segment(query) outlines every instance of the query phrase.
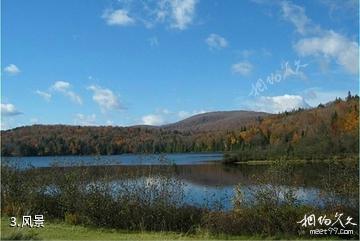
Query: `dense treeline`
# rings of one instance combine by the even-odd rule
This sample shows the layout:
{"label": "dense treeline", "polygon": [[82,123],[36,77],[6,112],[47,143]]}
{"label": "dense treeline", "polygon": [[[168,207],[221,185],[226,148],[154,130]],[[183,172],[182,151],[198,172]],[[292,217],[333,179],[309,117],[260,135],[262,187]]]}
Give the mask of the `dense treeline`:
{"label": "dense treeline", "polygon": [[154,153],[189,152],[194,151],[198,152],[205,151],[223,150],[223,140],[215,133],[205,133],[181,132],[174,130],[164,130],[160,128],[134,127],[125,128],[123,127],[88,127],[57,125],[48,126],[42,125],[35,125],[30,127],[18,128],[8,131],[2,133],[2,156],[9,156],[58,155],[104,155],[128,153]]}
{"label": "dense treeline", "polygon": [[344,155],[358,153],[359,109],[359,97],[349,94],[346,100],[337,99],[325,105],[320,105],[316,108],[306,110],[300,109],[275,115],[254,118],[254,120],[243,125],[227,130],[202,131],[169,129],[142,126],[136,127],[89,127],[58,125],[36,125],[17,128],[1,132],[2,136],[1,152],[3,156],[69,155],[103,155],[129,153],[154,153],[224,151],[237,153],[229,156],[228,160],[268,159],[282,157],[317,158],[325,158],[331,155]]}
{"label": "dense treeline", "polygon": [[357,155],[359,151],[359,96],[353,96],[349,93],[348,97],[344,100],[338,99],[325,105],[320,104],[317,108],[306,110],[301,109],[267,117],[261,120],[259,124],[245,129],[232,136],[231,143],[236,145],[235,152],[229,153],[226,157],[226,162],[233,162],[240,161],[284,158],[319,159],[323,159],[335,156],[343,157]]}

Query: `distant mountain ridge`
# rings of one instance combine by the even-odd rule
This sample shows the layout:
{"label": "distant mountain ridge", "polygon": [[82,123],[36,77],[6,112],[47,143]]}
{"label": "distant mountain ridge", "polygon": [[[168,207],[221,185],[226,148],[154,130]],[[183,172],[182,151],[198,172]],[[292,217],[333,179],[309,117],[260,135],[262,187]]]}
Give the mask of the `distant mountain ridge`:
{"label": "distant mountain ridge", "polygon": [[[240,110],[234,110],[230,111],[220,111],[208,112],[194,115],[179,121],[159,126],[142,124],[130,126],[83,126],[86,127],[98,128],[100,127],[123,128],[136,128],[157,129],[161,128],[162,129],[171,131],[175,130],[182,131],[203,131],[226,130],[230,130],[235,129],[241,126],[246,125],[260,117],[264,117],[272,114],[269,113],[250,111]],[[79,125],[56,124],[50,125],[36,124],[32,126],[59,126],[76,127]],[[23,127],[18,127],[13,129],[2,131],[3,132],[9,131],[21,128],[29,127],[28,125]]]}
{"label": "distant mountain ridge", "polygon": [[228,152],[239,151],[239,155],[232,159],[237,160],[258,160],[283,157],[292,158],[327,158],[333,156],[342,156],[358,153],[359,134],[359,97],[349,95],[345,100],[337,99],[324,105],[309,109],[300,109],[278,114],[270,114],[262,112],[242,111],[222,111],[199,114],[175,123],[159,126],[134,126],[128,127],[106,126],[37,125],[20,127],[5,131],[1,131],[1,152],[3,156],[32,156],[67,155],[109,155],[127,153],[162,153],[185,152]]}
{"label": "distant mountain ridge", "polygon": [[246,125],[257,118],[267,116],[271,114],[263,112],[248,111],[241,110],[237,111],[223,111],[209,112],[195,115],[175,123],[164,125],[160,127],[168,130],[189,131],[201,131],[224,130],[231,130]]}
{"label": "distant mountain ridge", "polygon": [[[223,141],[218,137],[222,132],[237,130],[262,117],[270,115],[262,112],[244,111],[216,111],[195,115],[180,121],[174,123],[161,126],[139,125],[126,127],[114,126],[79,126],[58,124],[56,125],[36,125],[20,127],[8,130],[1,131],[2,140],[1,151],[3,156],[62,155],[83,155],[106,154],[137,153],[178,152],[201,151],[222,151]],[[207,138],[211,138],[211,142],[212,148],[205,144]]]}

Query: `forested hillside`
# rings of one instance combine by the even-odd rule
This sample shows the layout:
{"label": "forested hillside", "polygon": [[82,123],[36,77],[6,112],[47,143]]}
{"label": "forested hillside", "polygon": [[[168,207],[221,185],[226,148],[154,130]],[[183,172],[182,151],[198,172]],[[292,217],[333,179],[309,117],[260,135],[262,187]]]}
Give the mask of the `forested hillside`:
{"label": "forested hillside", "polygon": [[233,130],[245,125],[249,124],[258,118],[264,117],[269,115],[268,113],[251,111],[218,111],[216,112],[210,112],[196,115],[181,121],[163,126],[165,130],[193,131],[210,131],[229,130]]}
{"label": "forested hillside", "polygon": [[[305,110],[301,109],[274,115],[258,112],[215,112],[192,117],[181,122],[161,127],[138,126],[134,127],[89,127],[58,125],[36,125],[17,128],[1,132],[2,137],[1,152],[3,156],[62,155],[86,155],[136,153],[183,152],[226,151],[234,153],[228,160],[268,159],[281,157],[322,158],[332,155],[348,155],[358,153],[359,109],[359,97],[349,95],[346,100],[338,99],[325,105],[320,105],[316,108]],[[238,113],[243,113],[243,117]]]}
{"label": "forested hillside", "polygon": [[132,153],[188,152],[217,151],[226,150],[225,145],[229,146],[223,136],[225,130],[236,130],[253,122],[268,114],[261,112],[239,111],[214,112],[196,115],[177,123],[166,125],[161,127],[151,126],[115,127],[106,126],[98,127],[92,127],[61,125],[36,125],[17,128],[10,130],[2,131],[2,155],[7,156],[59,155],[96,155]]}
{"label": "forested hillside", "polygon": [[282,157],[307,159],[318,158],[322,159],[334,156],[345,156],[358,155],[359,149],[359,97],[350,95],[344,100],[338,99],[325,105],[320,104],[318,107],[308,110],[298,110],[270,116],[263,119],[259,124],[249,127],[233,136],[231,143],[237,145],[231,148],[238,151],[226,157],[228,161],[236,161],[260,159],[269,159]]}

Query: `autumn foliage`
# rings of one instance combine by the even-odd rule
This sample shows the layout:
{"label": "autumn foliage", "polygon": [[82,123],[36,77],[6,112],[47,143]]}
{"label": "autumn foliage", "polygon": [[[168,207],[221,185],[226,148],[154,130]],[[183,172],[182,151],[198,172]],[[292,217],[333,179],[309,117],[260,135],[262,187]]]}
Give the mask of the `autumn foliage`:
{"label": "autumn foliage", "polygon": [[210,130],[200,130],[195,127],[184,129],[140,126],[136,127],[113,127],[107,126],[93,127],[58,125],[36,125],[17,128],[1,132],[2,137],[1,152],[3,156],[33,156],[56,155],[101,155],[131,153],[160,153],[183,152],[204,152],[223,151],[236,154],[230,155],[234,160],[267,159],[282,157],[295,157],[308,159],[317,158],[325,158],[334,155],[338,156],[349,155],[358,153],[359,141],[358,137],[359,129],[359,97],[349,95],[345,100],[337,99],[324,105],[320,105],[316,108],[308,109],[300,109],[273,115],[260,116],[256,117],[242,125],[237,125],[227,129],[221,128]]}

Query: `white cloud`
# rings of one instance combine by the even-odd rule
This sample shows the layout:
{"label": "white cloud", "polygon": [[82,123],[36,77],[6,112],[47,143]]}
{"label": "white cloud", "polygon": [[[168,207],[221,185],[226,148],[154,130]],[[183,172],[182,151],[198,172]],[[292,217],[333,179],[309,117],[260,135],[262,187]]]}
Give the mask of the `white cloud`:
{"label": "white cloud", "polygon": [[9,74],[14,75],[19,74],[21,72],[19,68],[14,64],[9,64],[11,65],[6,66],[4,69],[5,72]]}
{"label": "white cloud", "polygon": [[69,82],[61,81],[56,81],[51,87],[52,90],[59,92],[70,98],[73,102],[80,104],[82,104],[82,100],[81,97],[71,90],[71,86]]}
{"label": "white cloud", "polygon": [[312,35],[311,37],[304,37],[297,42],[294,46],[295,49],[300,56],[319,56],[328,60],[335,60],[337,64],[341,65],[347,71],[353,74],[357,74],[359,71],[359,56],[358,52],[359,46],[357,42],[353,41],[342,35],[332,30],[323,30],[320,26],[316,25],[306,16],[304,8],[288,1],[281,1],[281,7],[284,19],[285,19],[293,23],[296,29],[300,34],[305,36]]}
{"label": "white cloud", "polygon": [[150,114],[146,115],[141,118],[141,123],[147,125],[162,125],[170,122],[171,118],[172,120],[174,116],[174,113],[165,108],[157,108],[154,114]]}
{"label": "white cloud", "polygon": [[96,114],[86,115],[79,113],[75,116],[74,123],[76,125],[83,125],[88,126],[97,124],[96,123]]}
{"label": "white cloud", "polygon": [[57,91],[67,91],[70,87],[70,83],[63,81],[57,81],[53,84],[52,89],[53,89]]}
{"label": "white cloud", "polygon": [[252,72],[253,68],[253,66],[250,62],[246,61],[242,61],[235,64],[233,64],[231,68],[233,73],[239,74],[244,76],[250,74]]}
{"label": "white cloud", "polygon": [[156,2],[157,7],[153,8],[149,6],[147,6],[148,11],[150,15],[155,15],[155,20],[145,21],[152,26],[157,22],[163,23],[164,22],[169,22],[171,28],[180,30],[184,30],[193,22],[195,15],[197,0],[160,0]]}
{"label": "white cloud", "polygon": [[359,13],[359,1],[357,0],[319,0],[317,1],[329,8],[329,14],[330,18],[337,20],[348,19],[352,19],[358,21]]}
{"label": "white cloud", "polygon": [[122,9],[114,10],[108,10],[110,9],[106,10],[105,11],[102,16],[106,21],[108,25],[112,25],[127,26],[132,24],[136,21],[128,15],[128,11]]}
{"label": "white cloud", "polygon": [[92,85],[88,87],[88,89],[93,91],[93,99],[100,107],[102,111],[106,111],[123,109],[124,108],[120,103],[117,96],[109,89],[103,88],[99,86]]}
{"label": "white cloud", "polygon": [[298,33],[302,34],[303,35],[308,34],[306,33],[317,31],[317,27],[314,26],[311,21],[306,15],[305,13],[305,9],[302,7],[287,1],[282,1],[281,4],[282,13],[284,18],[285,19],[291,22],[295,27]]}
{"label": "white cloud", "polygon": [[52,96],[51,94],[43,91],[37,90],[34,92],[43,98],[45,99],[43,100],[49,101],[50,101],[50,100]]}
{"label": "white cloud", "polygon": [[346,90],[340,91],[342,90],[337,90],[333,91],[318,89],[320,88],[310,88],[312,89],[308,89],[303,92],[303,95],[306,100],[306,102],[310,105],[314,107],[318,106],[320,103],[325,104],[331,101],[333,101],[337,98],[342,98],[343,100],[347,96],[347,92]]}
{"label": "white cloud", "polygon": [[224,48],[228,46],[228,44],[227,40],[223,37],[219,35],[215,34],[210,34],[206,39],[205,41],[210,48],[211,49],[219,49]]}
{"label": "white cloud", "polygon": [[273,113],[278,113],[280,112],[289,111],[300,108],[309,108],[310,106],[305,100],[302,96],[296,95],[288,95],[286,94],[282,96],[277,96],[269,97],[263,96],[258,98],[253,102],[249,104],[249,108],[253,110],[266,112]]}
{"label": "white cloud", "polygon": [[102,16],[106,21],[108,25],[113,25],[126,26],[134,24],[135,22],[142,23],[147,28],[152,28],[158,23],[167,23],[172,29],[185,30],[193,21],[195,16],[197,0],[149,0],[147,1],[118,1],[122,6],[116,10],[109,9],[105,10]]}
{"label": "white cloud", "polygon": [[189,112],[185,111],[180,111],[179,110],[178,115],[180,119],[184,119],[190,116],[191,114]]}
{"label": "white cloud", "polygon": [[327,58],[331,58],[335,59],[337,63],[345,68],[349,72],[355,74],[359,73],[359,56],[358,51],[359,47],[357,42],[351,41],[345,37],[333,31],[327,31],[324,35],[317,37],[304,38],[298,41],[294,46],[296,51],[302,56],[321,56]]}
{"label": "white cloud", "polygon": [[171,111],[167,109],[162,109],[160,108],[155,111],[156,112],[151,114],[145,115],[141,118],[141,123],[147,125],[153,125],[157,126],[175,122],[198,114],[206,113],[206,111],[205,110],[201,110],[187,111],[183,110],[176,112]]}
{"label": "white cloud", "polygon": [[66,91],[66,95],[74,102],[79,103],[77,104],[82,104],[82,100],[80,96],[79,96],[73,92],[72,91],[68,91],[67,93]]}
{"label": "white cloud", "polygon": [[171,0],[170,2],[172,10],[172,17],[173,21],[171,25],[172,28],[176,28],[177,29],[182,30],[186,29],[188,25],[192,23],[194,16],[195,12],[195,8],[197,1],[195,0]]}
{"label": "white cloud", "polygon": [[9,103],[7,104],[5,104],[1,103],[1,115],[5,117],[9,116],[13,116],[21,114],[23,114],[19,111],[18,111],[14,105]]}
{"label": "white cloud", "polygon": [[114,124],[115,123],[111,120],[107,120],[106,123],[106,125],[113,126]]}
{"label": "white cloud", "polygon": [[165,122],[163,118],[160,114],[148,114],[150,115],[146,115],[142,117],[142,124],[147,125],[156,125],[156,126],[164,124]]}
{"label": "white cloud", "polygon": [[180,119],[184,119],[198,114],[202,114],[208,112],[204,110],[196,111],[196,110],[191,112],[187,111],[182,111],[184,110],[178,112],[178,116]]}

